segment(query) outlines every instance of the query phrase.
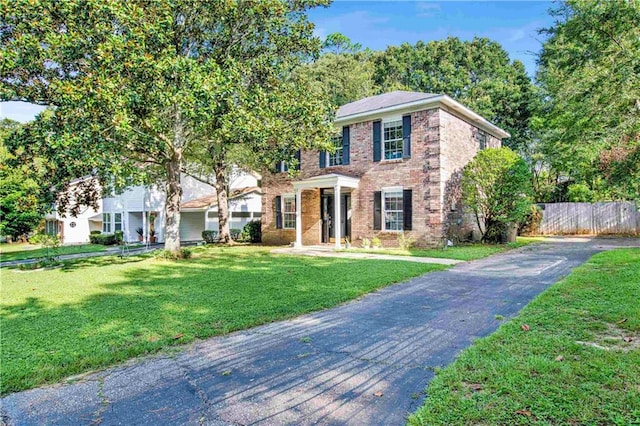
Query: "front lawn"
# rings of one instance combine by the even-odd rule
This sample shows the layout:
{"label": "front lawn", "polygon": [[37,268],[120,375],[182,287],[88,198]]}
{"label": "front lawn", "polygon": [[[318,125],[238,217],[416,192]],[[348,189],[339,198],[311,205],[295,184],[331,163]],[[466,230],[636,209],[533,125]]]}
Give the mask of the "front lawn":
{"label": "front lawn", "polygon": [[172,262],[155,259],[149,255],[124,258],[109,256],[68,262],[62,269],[25,272],[3,269],[0,306],[2,393],[17,391],[60,380],[66,376],[113,364],[140,355],[187,342],[331,307],[387,285],[432,271],[444,269],[442,265],[401,262],[271,255],[269,247],[201,247],[194,250],[193,259]]}
{"label": "front lawn", "polygon": [[[38,245],[26,244],[2,244],[0,247],[0,261],[12,261],[19,260],[40,258],[47,255],[47,249],[42,248]],[[82,244],[80,245],[69,245],[59,247],[57,254],[62,255],[83,253],[98,252],[106,250],[108,248],[103,245],[89,244]]]}
{"label": "front lawn", "polygon": [[408,249],[394,248],[367,249],[359,248],[353,248],[346,250],[352,252],[357,252],[381,254],[422,257],[442,258],[468,261],[475,260],[508,250],[524,246],[535,242],[539,242],[545,239],[541,237],[518,237],[516,242],[507,244],[463,244],[457,245],[443,249],[441,248],[428,249],[412,248]]}
{"label": "front lawn", "polygon": [[548,289],[522,310],[518,316],[502,326],[492,335],[480,340],[463,352],[454,363],[439,372],[426,390],[427,398],[424,405],[408,420],[411,425],[471,424],[496,425],[538,424],[595,425],[623,425],[640,423],[640,249],[621,249],[595,255],[590,261],[578,268],[564,280]]}

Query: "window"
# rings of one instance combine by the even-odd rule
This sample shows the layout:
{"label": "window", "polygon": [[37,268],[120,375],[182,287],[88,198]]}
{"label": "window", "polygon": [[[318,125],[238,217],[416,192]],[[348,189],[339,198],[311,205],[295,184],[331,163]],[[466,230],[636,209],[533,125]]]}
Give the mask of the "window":
{"label": "window", "polygon": [[393,188],[383,191],[383,206],[384,230],[391,231],[401,231],[404,229],[403,222],[403,192],[402,188]]}
{"label": "window", "polygon": [[291,195],[287,196],[283,196],[283,219],[284,229],[295,229],[296,221],[296,213],[295,196]]}
{"label": "window", "polygon": [[57,235],[59,232],[59,222],[57,221],[51,220],[47,220],[45,226],[45,233],[48,235]]}
{"label": "window", "polygon": [[114,213],[114,231],[122,231],[122,213]]}
{"label": "window", "polygon": [[332,142],[335,149],[335,153],[327,153],[328,157],[328,162],[329,166],[337,166],[343,164],[343,138],[340,134],[340,136],[336,136],[332,138]]}
{"label": "window", "polygon": [[102,232],[105,233],[111,233],[111,214],[109,213],[103,213],[102,218]]}
{"label": "window", "polygon": [[397,159],[403,157],[403,139],[402,120],[394,120],[383,124],[384,159]]}
{"label": "window", "polygon": [[481,130],[478,129],[476,135],[476,140],[478,141],[479,145],[479,149],[482,150],[486,148],[486,141],[487,137],[486,133]]}

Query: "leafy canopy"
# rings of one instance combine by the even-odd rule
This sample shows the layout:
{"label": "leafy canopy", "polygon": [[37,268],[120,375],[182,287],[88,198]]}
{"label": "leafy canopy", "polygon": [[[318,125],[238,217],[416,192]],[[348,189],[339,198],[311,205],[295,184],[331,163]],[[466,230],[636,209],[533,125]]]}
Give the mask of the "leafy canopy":
{"label": "leafy canopy", "polygon": [[522,221],[530,210],[531,202],[531,174],[525,161],[509,148],[491,148],[480,151],[463,169],[462,183],[463,199],[465,204],[474,214],[483,237],[483,241],[498,242],[503,231],[512,223],[516,224]]}

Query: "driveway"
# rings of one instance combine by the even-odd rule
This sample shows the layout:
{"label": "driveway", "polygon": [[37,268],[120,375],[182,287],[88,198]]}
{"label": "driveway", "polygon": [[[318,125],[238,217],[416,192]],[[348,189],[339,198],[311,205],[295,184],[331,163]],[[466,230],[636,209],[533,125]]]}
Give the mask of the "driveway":
{"label": "driveway", "polygon": [[293,424],[364,425],[399,425],[423,402],[423,391],[437,368],[449,364],[461,350],[478,338],[493,332],[500,324],[495,315],[512,317],[535,296],[597,252],[619,246],[640,246],[639,239],[574,239],[558,239],[472,262],[459,264],[449,270],[430,274],[391,286],[336,308],[196,343],[174,354],[141,359],[122,366],[78,378],[70,383],[37,389],[10,395],[2,399],[3,421],[18,425],[63,424],[140,425],[144,424],[273,425]]}

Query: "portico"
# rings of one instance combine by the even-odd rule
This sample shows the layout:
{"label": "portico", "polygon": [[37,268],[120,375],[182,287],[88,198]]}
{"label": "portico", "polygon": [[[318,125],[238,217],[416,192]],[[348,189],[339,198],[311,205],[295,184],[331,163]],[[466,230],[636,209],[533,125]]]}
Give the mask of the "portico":
{"label": "portico", "polygon": [[[322,219],[332,223],[333,236],[336,249],[341,249],[341,244],[343,223],[347,223],[349,211],[342,206],[343,198],[340,194],[346,189],[350,190],[358,188],[359,182],[359,178],[338,174],[325,174],[293,182],[293,186],[295,194],[296,211],[295,222],[295,233],[296,237],[294,246],[298,248],[302,247],[302,191],[312,189],[327,189],[333,191],[333,212],[331,212],[331,217]],[[326,209],[327,203],[322,206]]]}

